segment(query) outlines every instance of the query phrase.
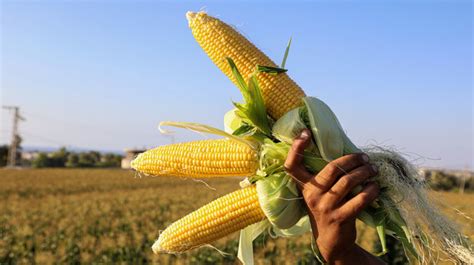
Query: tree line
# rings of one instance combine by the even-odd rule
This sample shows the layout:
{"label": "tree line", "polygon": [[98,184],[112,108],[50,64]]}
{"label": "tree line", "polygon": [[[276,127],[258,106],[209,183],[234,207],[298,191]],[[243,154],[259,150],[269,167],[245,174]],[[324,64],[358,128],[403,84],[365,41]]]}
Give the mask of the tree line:
{"label": "tree line", "polygon": [[[69,151],[64,146],[56,151],[48,153],[46,152],[40,152],[31,160],[21,160],[21,166],[30,166],[34,168],[47,168],[51,167],[62,168],[66,167],[69,168],[90,168],[97,167],[101,168],[112,167],[120,167],[121,165],[122,156],[117,154],[109,153],[101,153],[96,151],[78,152]],[[8,145],[0,146],[0,166],[4,166],[7,164],[8,150]]]}

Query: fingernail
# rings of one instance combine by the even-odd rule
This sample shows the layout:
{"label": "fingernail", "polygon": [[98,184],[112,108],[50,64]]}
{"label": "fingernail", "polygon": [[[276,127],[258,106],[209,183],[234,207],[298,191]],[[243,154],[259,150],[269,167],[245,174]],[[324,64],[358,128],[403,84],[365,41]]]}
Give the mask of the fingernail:
{"label": "fingernail", "polygon": [[374,165],[372,163],[371,167],[374,173],[378,173],[378,168]]}
{"label": "fingernail", "polygon": [[305,140],[308,139],[310,135],[309,134],[307,130],[303,130],[300,135],[300,139],[301,139]]}
{"label": "fingernail", "polygon": [[369,158],[368,155],[364,154],[363,153],[362,158],[365,163],[369,162]]}

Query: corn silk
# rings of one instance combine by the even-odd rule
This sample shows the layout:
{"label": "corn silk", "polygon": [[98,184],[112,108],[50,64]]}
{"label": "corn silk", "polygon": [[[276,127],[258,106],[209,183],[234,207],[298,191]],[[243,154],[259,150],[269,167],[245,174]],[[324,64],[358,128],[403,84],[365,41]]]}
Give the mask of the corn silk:
{"label": "corn silk", "polygon": [[[414,166],[397,152],[379,147],[359,149],[348,138],[331,109],[322,100],[312,97],[303,98],[304,106],[289,112],[274,123],[272,134],[279,142],[266,139],[262,145],[259,174],[249,178],[246,183],[256,183],[260,204],[268,219],[243,229],[240,236],[239,257],[245,264],[253,264],[252,242],[261,232],[268,231],[271,236],[287,237],[301,235],[311,230],[304,202],[293,180],[284,170],[284,161],[294,138],[305,128],[311,129],[313,137],[312,142],[304,154],[304,164],[310,172],[316,173],[332,160],[351,153],[364,152],[368,154],[371,162],[378,167],[379,173],[374,179],[382,189],[378,198],[357,217],[366,224],[376,229],[382,248],[380,255],[387,253],[386,236],[393,236],[401,242],[408,258],[413,262],[423,264],[435,263],[439,257],[439,252],[443,252],[455,263],[474,264],[472,245],[467,238],[460,233],[452,222],[445,218],[429,199],[423,180]],[[226,120],[227,129],[233,129],[232,123],[242,124],[235,115],[233,120]],[[355,196],[360,187],[352,191]]]}

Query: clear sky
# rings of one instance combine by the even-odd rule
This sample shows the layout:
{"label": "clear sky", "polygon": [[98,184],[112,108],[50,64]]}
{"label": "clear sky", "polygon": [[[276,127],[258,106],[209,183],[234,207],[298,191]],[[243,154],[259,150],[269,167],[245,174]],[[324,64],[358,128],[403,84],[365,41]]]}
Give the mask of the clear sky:
{"label": "clear sky", "polygon": [[[20,124],[25,146],[67,146],[114,150],[130,147],[150,147],[168,143],[170,139],[159,134],[157,124],[164,120],[201,122],[221,128],[223,114],[232,107],[231,100],[240,101],[238,90],[212,63],[194,40],[185,18],[186,11],[203,9],[235,26],[276,62],[280,62],[289,36],[294,38],[287,64],[290,76],[310,95],[320,97],[333,108],[350,137],[359,145],[377,144],[399,148],[419,165],[458,168],[473,167],[473,159],[472,12],[471,1],[322,1],[218,2],[166,1],[125,1],[1,1],[1,104],[19,105],[27,121]],[[10,113],[2,111],[0,127],[0,143],[6,143],[10,137]],[[175,141],[196,140],[204,137],[179,130]]]}

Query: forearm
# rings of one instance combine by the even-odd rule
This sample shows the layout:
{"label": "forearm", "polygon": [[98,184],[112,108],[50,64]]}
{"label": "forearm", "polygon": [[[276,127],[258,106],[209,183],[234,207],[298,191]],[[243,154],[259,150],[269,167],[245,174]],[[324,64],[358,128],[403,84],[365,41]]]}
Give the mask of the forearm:
{"label": "forearm", "polygon": [[358,264],[375,265],[379,265],[386,264],[382,260],[372,255],[356,244],[354,244],[347,249],[342,250],[337,253],[333,253],[329,250],[324,249],[320,248],[321,255],[325,258],[327,264],[334,265],[341,265]]}
{"label": "forearm", "polygon": [[336,256],[334,260],[327,262],[330,264],[339,265],[358,264],[377,265],[381,265],[386,263],[369,253],[359,246],[355,244],[354,243],[354,247],[351,249],[344,255],[337,257]]}
{"label": "forearm", "polygon": [[333,265],[363,264],[368,265],[379,265],[386,264],[385,262],[368,252],[356,244],[355,243],[351,244],[344,249],[334,251],[334,249],[325,249],[325,245],[324,242],[318,242],[317,238],[318,238],[317,228],[315,226],[316,224],[313,218],[309,218],[312,226],[313,235],[316,240],[316,244],[318,245],[319,251],[322,256],[328,264]]}

